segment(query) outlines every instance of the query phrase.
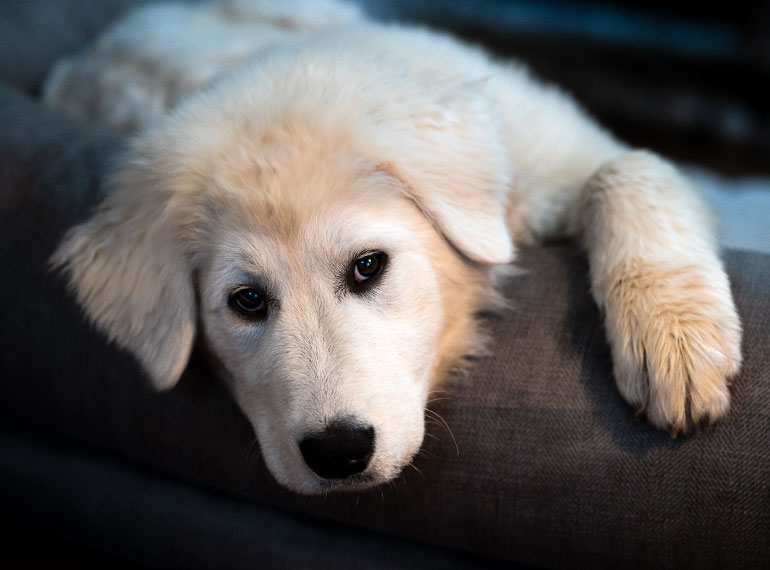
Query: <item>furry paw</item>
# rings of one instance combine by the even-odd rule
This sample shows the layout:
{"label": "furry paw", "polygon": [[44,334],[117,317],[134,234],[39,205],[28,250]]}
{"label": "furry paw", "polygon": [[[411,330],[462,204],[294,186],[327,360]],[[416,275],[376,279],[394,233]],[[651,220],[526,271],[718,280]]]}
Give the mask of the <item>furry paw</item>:
{"label": "furry paw", "polygon": [[730,401],[728,379],[738,372],[741,361],[740,345],[741,325],[733,303],[726,275],[720,267],[705,268],[700,266],[664,267],[647,265],[631,271],[627,268],[613,279],[606,290],[606,323],[613,356],[616,381],[622,396],[654,425],[675,435],[697,427],[705,427],[726,415]]}

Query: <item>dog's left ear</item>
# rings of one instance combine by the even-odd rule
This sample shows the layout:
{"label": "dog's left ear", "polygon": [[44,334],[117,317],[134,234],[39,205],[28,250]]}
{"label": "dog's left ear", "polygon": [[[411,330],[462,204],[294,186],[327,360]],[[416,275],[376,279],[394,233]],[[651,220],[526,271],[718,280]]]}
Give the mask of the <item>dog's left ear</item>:
{"label": "dog's left ear", "polygon": [[408,125],[403,131],[390,133],[386,136],[373,136],[364,144],[369,146],[372,157],[378,160],[379,166],[404,183],[411,197],[442,233],[457,249],[473,261],[488,264],[505,264],[514,260],[514,246],[506,222],[507,197],[512,181],[512,170],[510,158],[499,137],[499,128],[474,109],[442,108],[433,112],[410,118],[402,123]]}
{"label": "dog's left ear", "polygon": [[168,389],[175,385],[186,365],[190,355],[195,334],[197,309],[190,268],[179,235],[182,201],[177,191],[164,183],[159,166],[148,152],[144,158],[138,152],[111,181],[112,192],[91,219],[71,230],[51,259],[52,266],[65,269],[78,301],[91,321],[112,340],[135,355],[146,371],[157,389]]}

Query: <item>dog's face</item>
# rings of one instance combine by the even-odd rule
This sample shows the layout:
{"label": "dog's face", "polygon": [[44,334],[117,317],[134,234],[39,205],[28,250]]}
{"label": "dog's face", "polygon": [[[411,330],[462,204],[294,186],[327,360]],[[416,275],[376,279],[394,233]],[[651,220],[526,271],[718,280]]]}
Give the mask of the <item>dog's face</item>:
{"label": "dog's face", "polygon": [[[136,355],[158,388],[171,388],[184,370],[196,335],[205,342],[238,403],[254,427],[268,467],[280,483],[302,494],[365,487],[393,479],[418,451],[424,434],[424,409],[430,392],[461,357],[479,348],[474,316],[493,299],[492,266],[510,261],[512,249],[504,223],[504,203],[486,190],[464,186],[475,174],[461,170],[464,163],[476,167],[473,155],[442,166],[438,188],[429,155],[423,161],[432,187],[393,154],[393,148],[376,151],[348,139],[308,134],[306,121],[296,130],[286,126],[246,136],[240,126],[221,124],[204,136],[183,131],[193,123],[180,115],[137,141],[114,181],[115,190],[92,219],[72,231],[53,259],[68,269],[75,292],[91,319],[116,341]],[[451,193],[459,184],[477,203]]]}
{"label": "dog's face", "polygon": [[437,272],[435,258],[454,254],[396,180],[383,172],[350,165],[351,157],[327,156],[311,176],[297,176],[306,160],[282,165],[293,175],[261,175],[251,182],[262,189],[244,198],[209,205],[217,214],[207,216],[196,251],[201,321],[206,343],[224,368],[235,397],[253,425],[269,468],[282,484],[300,492],[315,493],[334,488],[366,486],[392,479],[417,452],[423,438],[424,406],[439,363],[439,352],[447,321],[442,294],[444,276]]}

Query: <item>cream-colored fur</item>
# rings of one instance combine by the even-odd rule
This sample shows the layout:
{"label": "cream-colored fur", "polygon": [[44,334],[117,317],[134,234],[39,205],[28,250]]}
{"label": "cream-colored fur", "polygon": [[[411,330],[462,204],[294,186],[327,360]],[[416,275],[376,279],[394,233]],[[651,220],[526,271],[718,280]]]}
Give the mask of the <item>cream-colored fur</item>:
{"label": "cream-colored fur", "polygon": [[[90,220],[70,231],[53,260],[68,271],[74,291],[89,317],[116,342],[135,354],[158,388],[172,388],[185,368],[196,334],[205,340],[238,402],[256,430],[268,467],[281,483],[304,494],[371,485],[394,478],[420,448],[427,394],[484,344],[474,314],[500,302],[495,286],[514,256],[514,242],[527,243],[569,234],[583,240],[589,256],[594,297],[604,312],[620,393],[657,426],[675,433],[724,416],[729,406],[728,379],[740,368],[740,324],[704,207],[695,192],[670,164],[650,152],[630,151],[600,128],[560,91],[535,81],[518,64],[493,61],[481,51],[430,31],[368,23],[352,8],[333,2],[314,3],[315,16],[297,19],[305,2],[240,0],[192,7],[172,5],[140,9],[83,54],[57,67],[46,90],[49,101],[78,113],[89,107],[99,119],[125,129],[142,128],[110,183],[114,191]],[[321,479],[306,466],[296,442],[341,415],[359,418],[376,428],[376,450],[366,471],[349,479]],[[346,290],[343,278],[358,254],[386,251],[389,265],[374,293],[361,296]],[[226,302],[234,288],[254,282],[272,299],[267,321],[249,324],[236,316]],[[240,44],[250,26],[266,36]],[[180,18],[196,22],[192,29],[177,28]],[[178,98],[207,86],[177,105]]]}

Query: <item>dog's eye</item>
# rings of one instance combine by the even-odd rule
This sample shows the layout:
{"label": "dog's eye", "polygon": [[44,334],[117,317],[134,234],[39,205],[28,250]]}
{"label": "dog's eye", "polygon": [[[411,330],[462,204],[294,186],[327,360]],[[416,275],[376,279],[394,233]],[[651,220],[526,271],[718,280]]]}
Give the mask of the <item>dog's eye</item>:
{"label": "dog's eye", "polygon": [[361,290],[362,287],[372,284],[381,273],[386,262],[387,258],[384,253],[378,252],[365,255],[360,257],[353,262],[349,276],[349,281],[350,285],[353,290]]}
{"label": "dog's eye", "polygon": [[354,278],[356,282],[361,283],[374,277],[379,273],[381,265],[381,254],[374,254],[365,256],[356,260],[354,264]]}
{"label": "dog's eye", "polygon": [[229,306],[235,311],[246,317],[257,320],[263,320],[267,315],[267,304],[264,295],[260,293],[257,289],[247,287],[243,287],[234,291],[229,298]]}

